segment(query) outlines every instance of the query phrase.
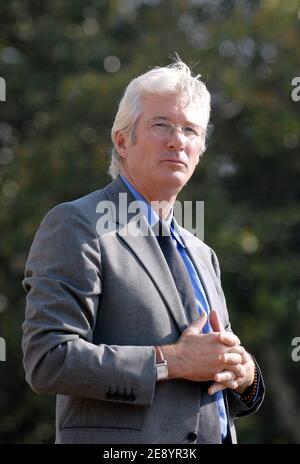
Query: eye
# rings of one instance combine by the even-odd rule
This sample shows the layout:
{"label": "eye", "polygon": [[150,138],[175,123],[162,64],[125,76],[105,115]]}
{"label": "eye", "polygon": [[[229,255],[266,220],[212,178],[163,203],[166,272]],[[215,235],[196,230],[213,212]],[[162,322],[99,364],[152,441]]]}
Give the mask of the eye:
{"label": "eye", "polygon": [[159,122],[155,123],[150,127],[155,128],[169,129],[170,125],[169,127],[169,124],[162,122]]}
{"label": "eye", "polygon": [[184,133],[188,136],[195,135],[193,136],[198,136],[198,134],[196,130],[194,128],[190,127],[185,127],[184,129]]}

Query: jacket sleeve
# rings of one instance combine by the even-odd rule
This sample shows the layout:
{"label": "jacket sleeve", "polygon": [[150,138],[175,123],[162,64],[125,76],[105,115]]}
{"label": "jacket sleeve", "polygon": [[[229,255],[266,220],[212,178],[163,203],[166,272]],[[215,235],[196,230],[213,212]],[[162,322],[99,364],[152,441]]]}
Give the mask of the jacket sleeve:
{"label": "jacket sleeve", "polygon": [[262,374],[259,366],[256,360],[252,357],[256,366],[258,378],[256,392],[254,399],[250,402],[243,401],[242,396],[238,394],[233,390],[228,389],[228,402],[231,414],[235,418],[240,417],[254,413],[258,410],[262,403],[264,399],[265,393],[265,386]]}
{"label": "jacket sleeve", "polygon": [[101,257],[99,241],[94,227],[79,206],[73,203],[60,204],[48,213],[42,222],[33,241],[26,266],[23,286],[27,294],[26,315],[23,327],[23,338],[22,342],[26,379],[34,391],[39,393],[68,395],[110,401],[119,401],[120,395],[115,399],[112,393],[116,384],[123,393],[121,401],[128,401],[132,404],[148,406],[152,403],[155,385],[155,352],[152,346],[140,346],[94,345],[93,340],[93,330],[95,326],[97,311],[101,311],[101,292],[102,288],[101,269]]}

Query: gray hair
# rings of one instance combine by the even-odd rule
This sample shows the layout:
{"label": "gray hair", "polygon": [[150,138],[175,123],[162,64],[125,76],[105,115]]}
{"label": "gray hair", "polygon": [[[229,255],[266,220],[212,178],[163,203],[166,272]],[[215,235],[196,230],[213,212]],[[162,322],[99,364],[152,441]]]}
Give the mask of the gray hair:
{"label": "gray hair", "polygon": [[[124,91],[111,131],[111,137],[114,145],[111,155],[111,162],[109,168],[109,173],[114,180],[119,175],[122,161],[115,147],[115,140],[117,131],[121,131],[128,135],[131,143],[135,143],[134,136],[134,131],[138,118],[142,112],[142,97],[151,94],[167,94],[184,95],[187,106],[192,103],[201,109],[201,125],[206,134],[210,113],[210,95],[205,85],[200,79],[201,75],[193,76],[189,67],[178,57],[173,63],[166,67],[156,67],[132,80]],[[205,151],[205,136],[201,154]]]}

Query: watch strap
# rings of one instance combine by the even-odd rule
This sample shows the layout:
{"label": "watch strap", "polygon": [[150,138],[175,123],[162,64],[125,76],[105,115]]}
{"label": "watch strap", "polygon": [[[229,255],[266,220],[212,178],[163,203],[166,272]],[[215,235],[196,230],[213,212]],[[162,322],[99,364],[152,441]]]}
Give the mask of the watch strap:
{"label": "watch strap", "polygon": [[157,382],[167,381],[168,377],[168,369],[167,362],[164,358],[164,356],[160,346],[154,346],[156,355],[156,378]]}

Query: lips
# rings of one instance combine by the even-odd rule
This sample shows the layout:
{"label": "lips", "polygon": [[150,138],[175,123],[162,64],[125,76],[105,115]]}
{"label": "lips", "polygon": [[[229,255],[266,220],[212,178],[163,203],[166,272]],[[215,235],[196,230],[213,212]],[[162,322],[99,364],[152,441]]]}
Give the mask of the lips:
{"label": "lips", "polygon": [[169,159],[164,159],[160,162],[168,162],[176,164],[178,164],[182,165],[186,167],[186,163],[183,161],[179,159],[171,158],[167,158]]}

